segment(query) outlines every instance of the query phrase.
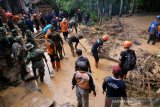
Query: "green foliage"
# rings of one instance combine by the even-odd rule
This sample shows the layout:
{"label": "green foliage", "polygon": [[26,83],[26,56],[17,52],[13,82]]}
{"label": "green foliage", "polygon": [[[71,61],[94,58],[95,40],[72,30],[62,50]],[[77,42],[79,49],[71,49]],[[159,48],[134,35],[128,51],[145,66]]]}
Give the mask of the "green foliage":
{"label": "green foliage", "polygon": [[95,22],[99,21],[98,20],[97,13],[95,11],[90,14],[90,18]]}

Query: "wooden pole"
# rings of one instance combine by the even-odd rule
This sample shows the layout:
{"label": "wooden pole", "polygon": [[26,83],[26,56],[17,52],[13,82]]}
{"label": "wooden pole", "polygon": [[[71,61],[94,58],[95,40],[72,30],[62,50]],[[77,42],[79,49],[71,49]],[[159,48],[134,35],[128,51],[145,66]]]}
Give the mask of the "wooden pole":
{"label": "wooden pole", "polygon": [[151,95],[151,89],[149,79],[148,74],[147,77],[148,87],[149,97],[150,103],[150,107],[154,107],[153,106]]}

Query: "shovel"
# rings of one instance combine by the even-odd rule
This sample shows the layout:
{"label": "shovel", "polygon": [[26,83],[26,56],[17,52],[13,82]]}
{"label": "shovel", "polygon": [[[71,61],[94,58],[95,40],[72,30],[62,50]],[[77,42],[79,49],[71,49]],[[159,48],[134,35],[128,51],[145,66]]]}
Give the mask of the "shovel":
{"label": "shovel", "polygon": [[62,48],[64,54],[64,58],[68,58],[68,56],[66,56],[66,55],[63,45]]}
{"label": "shovel", "polygon": [[49,67],[46,61],[45,61],[47,66],[50,77],[51,78],[55,77],[54,76],[54,75],[53,71],[50,71]]}

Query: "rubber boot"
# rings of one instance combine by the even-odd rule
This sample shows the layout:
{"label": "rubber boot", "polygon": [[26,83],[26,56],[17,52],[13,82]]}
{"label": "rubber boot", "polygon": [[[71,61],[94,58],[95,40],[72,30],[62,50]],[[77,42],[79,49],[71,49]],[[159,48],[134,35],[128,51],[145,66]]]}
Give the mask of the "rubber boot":
{"label": "rubber boot", "polygon": [[52,66],[54,70],[55,68],[55,62],[52,62]]}
{"label": "rubber boot", "polygon": [[58,69],[60,69],[60,62],[56,62],[56,67],[58,73]]}
{"label": "rubber boot", "polygon": [[71,48],[72,56],[75,57],[74,51],[75,50]]}
{"label": "rubber boot", "polygon": [[58,69],[61,68],[60,63],[61,62],[56,62],[56,65]]}

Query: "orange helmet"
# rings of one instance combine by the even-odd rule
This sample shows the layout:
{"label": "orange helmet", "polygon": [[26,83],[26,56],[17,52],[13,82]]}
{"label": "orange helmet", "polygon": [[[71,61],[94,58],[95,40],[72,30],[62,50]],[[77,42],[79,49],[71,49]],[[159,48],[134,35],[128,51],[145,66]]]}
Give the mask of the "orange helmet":
{"label": "orange helmet", "polygon": [[105,41],[108,41],[109,37],[108,35],[105,35],[101,38]]}
{"label": "orange helmet", "polygon": [[124,41],[124,48],[128,48],[132,46],[132,42],[130,41]]}
{"label": "orange helmet", "polygon": [[54,19],[58,20],[60,18],[57,17]]}

